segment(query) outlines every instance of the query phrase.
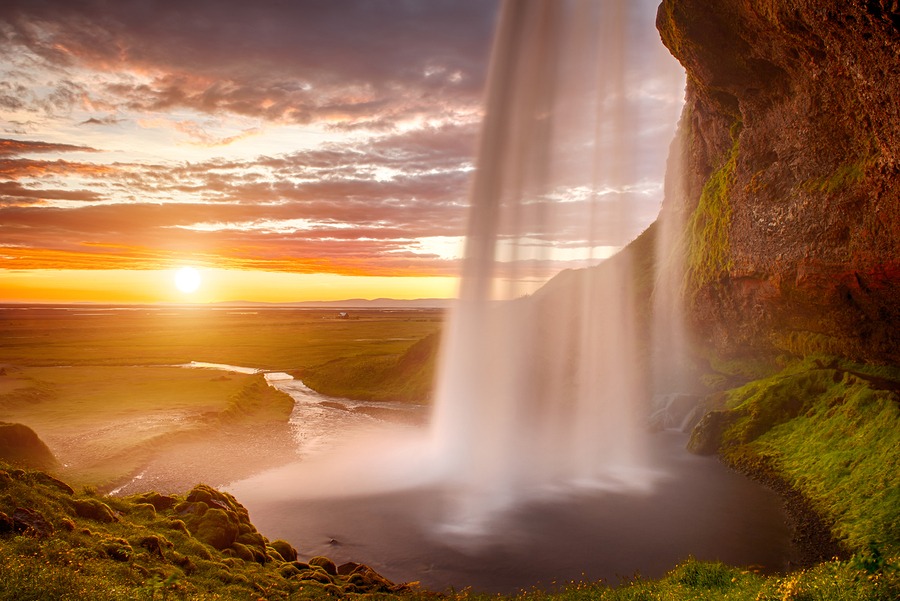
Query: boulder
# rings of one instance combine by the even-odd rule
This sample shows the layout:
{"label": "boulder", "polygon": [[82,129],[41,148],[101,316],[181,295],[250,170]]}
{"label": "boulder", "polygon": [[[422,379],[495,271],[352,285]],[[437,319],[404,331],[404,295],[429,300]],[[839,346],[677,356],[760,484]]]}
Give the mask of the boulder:
{"label": "boulder", "polygon": [[139,545],[148,551],[152,555],[154,555],[160,558],[164,558],[163,547],[166,546],[174,546],[169,541],[162,537],[155,535],[149,535],[140,540]]}
{"label": "boulder", "polygon": [[137,503],[148,503],[152,505],[156,511],[162,511],[173,508],[178,502],[178,498],[173,496],[159,494],[159,493],[151,491],[151,492],[144,493],[128,497],[128,500]]}
{"label": "boulder", "polygon": [[691,432],[691,436],[686,448],[689,452],[699,455],[712,455],[717,453],[721,447],[723,433],[738,418],[734,412],[726,410],[715,410],[705,414]]}
{"label": "boulder", "polygon": [[[211,508],[199,515],[185,515],[185,524],[192,535],[199,540],[219,550],[230,547],[235,543],[239,530],[239,523],[236,517],[231,513],[219,508]],[[202,503],[197,503],[193,505],[202,505]]]}
{"label": "boulder", "polygon": [[12,518],[5,513],[0,510],[0,536],[7,534],[14,531],[14,527]]}
{"label": "boulder", "polygon": [[133,555],[133,549],[129,543],[123,539],[118,538],[105,541],[100,545],[104,553],[107,557],[116,561],[124,562],[129,560]]}
{"label": "boulder", "polygon": [[0,460],[22,467],[38,469],[54,469],[59,467],[59,463],[48,447],[30,427],[17,423],[0,422]]}
{"label": "boulder", "polygon": [[74,495],[74,490],[66,483],[43,472],[35,472],[29,475],[33,482],[49,486],[69,495]]}
{"label": "boulder", "polygon": [[297,560],[298,552],[291,544],[281,539],[273,540],[268,544],[287,562],[293,562]]}
{"label": "boulder", "polygon": [[72,501],[72,506],[77,516],[105,523],[117,522],[118,518],[110,507],[97,499],[88,498],[86,499],[76,499]]}
{"label": "boulder", "polygon": [[54,531],[53,527],[40,512],[27,508],[18,507],[13,512],[12,516],[13,529],[18,533],[41,538],[49,537]]}
{"label": "boulder", "polygon": [[310,559],[308,562],[310,566],[317,566],[323,569],[327,573],[332,576],[338,575],[336,564],[329,558],[322,556],[317,556]]}

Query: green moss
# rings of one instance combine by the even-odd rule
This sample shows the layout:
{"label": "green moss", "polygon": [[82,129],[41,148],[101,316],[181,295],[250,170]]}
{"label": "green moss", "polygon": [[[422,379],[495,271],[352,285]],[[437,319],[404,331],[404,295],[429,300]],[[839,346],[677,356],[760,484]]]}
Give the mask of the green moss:
{"label": "green moss", "polygon": [[900,378],[895,368],[871,368],[836,359],[811,357],[790,366],[774,376],[753,382],[730,392],[728,404],[738,418],[724,434],[724,456],[731,461],[740,461],[749,456],[765,458],[780,475],[805,496],[833,527],[833,533],[850,550],[863,551],[873,542],[893,553],[900,553],[900,484],[897,480],[900,467]]}
{"label": "green moss", "polygon": [[739,147],[738,141],[740,126],[738,121],[732,129],[733,146],[723,159],[721,165],[710,176],[703,188],[696,208],[688,219],[685,232],[687,252],[685,282],[687,289],[695,292],[704,286],[714,282],[726,274],[732,265],[730,254],[730,228],[732,212],[730,196],[734,183]]}
{"label": "green moss", "polygon": [[796,356],[821,355],[836,355],[841,353],[847,348],[847,342],[839,338],[822,333],[796,330],[791,331],[784,330],[770,332],[770,340],[776,348]]}
{"label": "green moss", "polygon": [[867,170],[877,161],[877,152],[868,150],[855,159],[839,165],[830,174],[817,178],[806,180],[801,187],[806,191],[812,193],[821,193],[830,194],[840,192],[853,186],[865,179]]}

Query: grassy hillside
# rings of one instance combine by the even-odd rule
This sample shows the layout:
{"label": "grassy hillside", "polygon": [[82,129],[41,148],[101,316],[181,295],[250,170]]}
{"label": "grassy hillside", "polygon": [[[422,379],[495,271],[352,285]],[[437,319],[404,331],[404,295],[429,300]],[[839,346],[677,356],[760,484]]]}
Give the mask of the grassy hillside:
{"label": "grassy hillside", "polygon": [[722,424],[721,453],[727,462],[749,472],[774,472],[805,497],[832,528],[834,536],[848,550],[857,552],[873,547],[890,554],[900,553],[900,379],[900,369],[862,365],[834,358],[812,357],[791,364],[775,374],[729,391],[724,398],[725,409],[715,418]]}
{"label": "grassy hillside", "polygon": [[440,335],[435,332],[416,342],[401,354],[389,355],[369,353],[340,358],[300,371],[298,375],[312,389],[329,396],[371,401],[423,403],[431,400],[439,347]]}

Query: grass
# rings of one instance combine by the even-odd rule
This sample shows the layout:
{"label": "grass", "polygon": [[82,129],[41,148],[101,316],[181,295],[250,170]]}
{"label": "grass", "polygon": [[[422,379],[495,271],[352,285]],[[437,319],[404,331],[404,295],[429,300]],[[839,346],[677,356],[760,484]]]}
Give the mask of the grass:
{"label": "grass", "polygon": [[0,306],[0,364],[32,366],[135,366],[184,364],[192,360],[284,371],[304,369],[356,354],[398,355],[414,343],[439,329],[443,314],[441,310],[401,311],[350,311],[350,319],[337,319],[337,311],[292,309],[226,310],[206,307],[142,308],[99,311],[92,309],[81,311],[36,307],[28,309]]}
{"label": "grass", "polygon": [[285,309],[236,310],[198,307],[111,309],[0,306],[0,420],[29,425],[66,464],[65,475],[74,481],[106,488],[138,470],[164,447],[215,431],[223,425],[247,428],[272,423],[286,423],[294,401],[262,383],[262,376],[180,368],[176,366],[196,360],[310,375],[309,386],[343,397],[424,402],[430,395],[431,377],[442,311],[351,311],[349,319],[337,319],[338,312]]}
{"label": "grass", "polygon": [[423,403],[431,400],[440,340],[437,332],[415,343],[401,355],[380,355],[372,354],[358,355],[337,359],[316,367],[303,370],[300,375],[306,384],[317,391],[330,396],[372,401]]}
{"label": "grass", "polygon": [[728,405],[736,419],[724,435],[724,457],[731,462],[762,459],[771,465],[792,486],[812,502],[817,512],[833,525],[833,534],[851,551],[860,552],[873,545],[892,554],[900,553],[900,445],[900,370],[888,367],[870,367],[832,358],[812,357],[789,366],[773,376],[752,382],[729,393]]}

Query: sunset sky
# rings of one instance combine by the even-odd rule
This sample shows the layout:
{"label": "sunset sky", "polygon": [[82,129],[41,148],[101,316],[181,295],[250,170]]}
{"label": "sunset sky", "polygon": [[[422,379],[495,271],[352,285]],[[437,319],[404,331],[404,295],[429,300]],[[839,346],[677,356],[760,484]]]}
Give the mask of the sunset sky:
{"label": "sunset sky", "polygon": [[[120,1],[6,1],[0,12],[0,301],[199,302],[230,300],[289,301],[387,297],[400,298],[446,297],[455,295],[492,36],[498,11],[496,0]],[[656,134],[651,169],[636,181],[649,222],[662,200],[660,170],[682,98],[667,87],[647,86],[648,96],[659,108],[642,127]],[[181,292],[173,285],[176,270],[188,264],[198,269],[204,281],[194,293]],[[651,1],[648,5],[647,36],[656,44]]]}

